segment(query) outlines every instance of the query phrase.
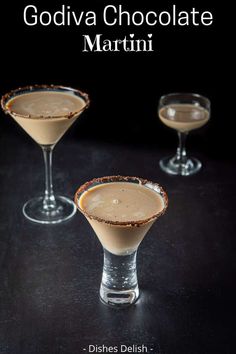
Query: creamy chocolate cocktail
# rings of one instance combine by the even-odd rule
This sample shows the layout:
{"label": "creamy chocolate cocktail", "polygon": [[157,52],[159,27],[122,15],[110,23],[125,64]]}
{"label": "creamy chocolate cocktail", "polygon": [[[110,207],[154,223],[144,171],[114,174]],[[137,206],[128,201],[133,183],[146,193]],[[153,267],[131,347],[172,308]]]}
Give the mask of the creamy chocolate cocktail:
{"label": "creamy chocolate cocktail", "polygon": [[[162,211],[165,207],[164,202],[162,197],[151,189],[139,184],[124,182],[114,182],[101,184],[93,187],[83,193],[79,200],[79,206],[86,214],[88,220],[98,237],[102,245],[110,252],[117,255],[123,255],[131,253],[136,249],[155,220],[153,216]],[[139,222],[139,227],[132,227],[135,222]],[[104,222],[98,221],[103,219]],[[141,222],[147,220],[147,222]]]}
{"label": "creamy chocolate cocktail", "polygon": [[190,93],[173,93],[162,96],[160,99],[158,109],[158,114],[162,123],[178,132],[179,144],[175,156],[161,159],[159,163],[162,170],[167,173],[173,175],[189,176],[199,171],[202,165],[200,161],[193,157],[187,157],[185,146],[186,137],[188,133],[203,126],[209,121],[210,115],[210,101],[205,97],[198,94]]}
{"label": "creamy chocolate cocktail", "polygon": [[40,145],[55,145],[77,118],[78,116],[77,112],[81,112],[86,104],[82,98],[66,91],[65,92],[49,91],[40,91],[34,92],[35,91],[15,96],[8,101],[6,105],[6,108],[19,125]]}
{"label": "creamy chocolate cocktail", "polygon": [[192,130],[197,129],[201,127],[207,123],[209,119],[209,111],[204,108],[200,106],[197,106],[193,104],[170,104],[160,109],[159,114],[160,120],[167,126],[178,131],[183,132],[188,132]]}
{"label": "creamy chocolate cocktail", "polygon": [[42,149],[44,157],[45,167],[45,192],[43,196],[29,200],[23,207],[23,213],[27,219],[36,222],[46,224],[58,223],[68,219],[73,216],[76,210],[75,204],[68,198],[63,196],[55,196],[53,191],[52,176],[52,151],[56,144],[68,129],[88,106],[89,102],[88,95],[78,90],[63,86],[45,85],[34,85],[13,90],[2,97],[1,104],[4,111],[12,116],[15,121],[38,143]]}
{"label": "creamy chocolate cocktail", "polygon": [[79,188],[75,196],[75,201],[79,209],[85,216],[95,232],[104,249],[104,260],[103,275],[100,290],[100,296],[103,302],[113,305],[126,305],[135,302],[139,294],[136,270],[136,252],[139,245],[150,228],[157,219],[165,212],[168,203],[166,194],[158,184],[135,177],[112,176],[95,179],[85,184]]}

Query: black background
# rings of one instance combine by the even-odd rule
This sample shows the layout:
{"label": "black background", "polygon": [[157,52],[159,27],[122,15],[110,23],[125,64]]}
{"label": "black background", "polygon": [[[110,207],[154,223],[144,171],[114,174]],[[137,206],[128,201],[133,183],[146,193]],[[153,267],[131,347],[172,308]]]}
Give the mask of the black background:
{"label": "black background", "polygon": [[[41,353],[80,353],[90,344],[111,345],[143,343],[154,349],[154,353],[169,354],[235,353],[234,340],[233,307],[235,292],[233,272],[235,268],[234,251],[235,162],[233,101],[230,94],[233,75],[231,40],[232,34],[229,17],[230,9],[227,2],[193,1],[185,2],[176,0],[175,4],[183,10],[193,7],[213,11],[214,25],[207,27],[156,27],[113,27],[109,28],[98,24],[96,28],[80,27],[61,28],[24,25],[22,14],[26,1],[1,3],[1,94],[17,87],[35,83],[60,84],[79,88],[90,94],[91,105],[55,149],[54,174],[56,189],[72,196],[79,184],[94,177],[111,174],[134,174],[160,182],[166,189],[170,198],[169,212],[150,233],[149,240],[143,242],[139,256],[139,278],[143,296],[138,304],[129,310],[119,312],[105,307],[97,301],[102,262],[102,250],[82,216],[76,216],[71,222],[53,227],[42,227],[27,222],[21,214],[21,206],[26,199],[42,190],[43,168],[40,154],[36,145],[10,118],[1,113],[0,132],[1,154],[0,177],[1,189],[0,212],[0,353],[28,354]],[[157,103],[162,94],[175,91],[195,92],[208,96],[212,103],[211,120],[206,127],[192,133],[188,139],[188,148],[203,161],[204,168],[198,175],[188,178],[172,178],[159,171],[158,159],[166,154],[173,152],[177,143],[176,133],[163,126],[157,118]],[[155,52],[151,53],[82,53],[82,35],[102,33],[107,37],[123,38],[125,34],[134,33],[141,37],[153,32]],[[132,3],[119,1],[128,10],[164,10],[170,8],[172,3],[148,1]],[[76,9],[96,11],[99,16],[105,4],[117,4],[117,2],[91,1],[82,2],[70,1],[70,5]],[[58,0],[57,4],[34,1],[38,8],[56,11],[64,2]],[[155,239],[155,230],[160,233]]]}
{"label": "black background", "polygon": [[[174,143],[174,133],[162,126],[156,118],[157,103],[160,96],[165,93],[178,91],[195,92],[205,95],[212,101],[212,114],[213,120],[208,127],[207,137],[200,131],[196,132],[202,137],[197,139],[198,148],[202,148],[217,157],[227,154],[231,154],[229,134],[234,133],[226,124],[222,124],[222,116],[226,116],[229,94],[228,82],[232,76],[229,61],[233,62],[230,44],[230,12],[228,7],[209,2],[176,2],[177,9],[189,10],[194,6],[202,10],[211,10],[214,16],[214,21],[212,26],[166,27],[140,27],[134,26],[112,27],[104,26],[101,19],[104,6],[108,4],[117,4],[117,2],[91,1],[78,5],[76,1],[70,1],[71,9],[96,11],[98,20],[97,27],[80,26],[63,27],[49,26],[26,26],[23,21],[23,8],[30,3],[21,1],[13,5],[9,2],[1,9],[2,44],[3,54],[1,59],[2,64],[1,90],[2,94],[11,88],[34,83],[57,83],[78,87],[90,94],[92,104],[88,113],[89,119],[83,118],[71,134],[75,133],[85,137],[113,141],[122,141],[136,143],[149,143],[164,146]],[[81,34],[91,34],[91,38],[96,33],[103,33],[106,38],[123,38],[125,34],[135,33],[137,37],[146,37],[147,33],[153,33],[155,53],[82,53],[83,39]],[[133,5],[120,2],[125,10],[132,12],[136,10],[171,10],[172,3],[159,2],[145,1],[145,3],[137,2]],[[37,5],[39,12],[45,10],[54,11],[59,10],[63,1],[47,4],[42,1],[34,1],[33,4]],[[166,134],[171,138],[166,140]],[[194,145],[194,136],[191,141]]]}

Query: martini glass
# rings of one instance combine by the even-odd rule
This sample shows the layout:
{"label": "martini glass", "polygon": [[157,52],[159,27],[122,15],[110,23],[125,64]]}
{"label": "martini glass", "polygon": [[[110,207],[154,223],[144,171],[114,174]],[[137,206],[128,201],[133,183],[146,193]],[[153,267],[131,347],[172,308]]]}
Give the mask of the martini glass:
{"label": "martini glass", "polygon": [[188,133],[193,130],[200,128],[208,122],[210,115],[210,102],[207,98],[197,94],[189,93],[174,93],[165,95],[160,98],[158,110],[160,120],[167,126],[177,131],[179,140],[179,143],[175,157],[169,157],[161,159],[159,163],[162,170],[171,175],[177,175],[188,176],[194,174],[200,170],[202,165],[200,161],[193,157],[187,157],[185,144]]}
{"label": "martini glass", "polygon": [[37,143],[41,147],[43,154],[45,166],[45,191],[43,196],[34,198],[25,203],[23,207],[23,213],[26,218],[32,221],[43,224],[54,224],[67,220],[73,216],[76,211],[76,207],[73,201],[63,196],[55,195],[53,190],[52,173],[52,153],[56,144],[68,129],[79,116],[89,105],[89,100],[88,95],[76,89],[61,86],[47,85],[35,85],[17,89],[6,94],[2,97],[1,104],[5,113],[10,114],[13,118]]}
{"label": "martini glass", "polygon": [[[135,303],[139,296],[139,291],[136,264],[136,257],[138,248],[141,242],[152,225],[159,217],[165,213],[168,203],[168,198],[164,191],[158,184],[136,177],[111,176],[94,179],[82,185],[77,191],[75,195],[75,202],[79,210],[86,218],[95,232],[103,247],[104,253],[104,260],[102,278],[100,289],[100,298],[103,303],[117,307],[122,307]],[[133,189],[135,187],[133,198],[128,201],[122,198],[122,196],[112,192],[112,199],[106,199],[106,206],[102,205],[102,208],[108,211],[107,217],[102,218],[94,215],[93,211],[89,211],[94,202],[103,203],[102,197],[96,195],[94,200],[88,201],[88,208],[84,208],[87,196],[98,187],[103,190],[112,184],[112,189],[117,186],[118,190],[126,194],[125,199],[129,193],[129,188]],[[159,204],[148,217],[138,219],[131,221],[122,221],[122,213],[120,208],[124,203],[124,210],[128,203],[133,210],[135,216],[141,213],[144,207],[143,203],[137,202],[136,197],[140,192],[146,203],[158,202]],[[115,206],[114,211],[119,214],[115,222],[110,213],[110,206]],[[144,198],[146,192],[149,199]],[[119,183],[124,181],[124,185]]]}

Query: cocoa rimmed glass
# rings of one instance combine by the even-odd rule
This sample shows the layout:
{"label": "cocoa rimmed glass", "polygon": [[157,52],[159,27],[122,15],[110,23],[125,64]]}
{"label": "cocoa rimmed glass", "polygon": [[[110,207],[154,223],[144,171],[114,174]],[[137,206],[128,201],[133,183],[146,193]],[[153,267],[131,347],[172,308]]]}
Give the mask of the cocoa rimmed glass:
{"label": "cocoa rimmed glass", "polygon": [[[10,114],[15,119],[17,118],[23,125],[26,124],[23,120],[30,119],[33,121],[40,120],[56,120],[66,119],[71,120],[68,126],[68,128],[89,105],[89,98],[87,94],[82,92],[79,90],[68,87],[52,85],[32,85],[14,90],[4,95],[1,100],[2,108],[6,114]],[[76,207],[73,201],[64,196],[55,195],[53,190],[52,169],[52,153],[55,146],[67,129],[60,135],[55,143],[45,144],[40,144],[32,137],[37,142],[41,148],[43,153],[45,169],[45,190],[43,196],[34,198],[25,203],[23,207],[23,213],[26,218],[34,222],[42,224],[54,224],[62,222],[71,218],[76,213]],[[68,113],[58,116],[46,116],[48,115],[32,116],[19,114],[13,111],[8,105],[9,101],[15,97],[24,94],[32,93],[34,92],[60,92],[79,97],[83,101],[83,105],[80,110]],[[46,129],[45,124],[43,129]]]}
{"label": "cocoa rimmed glass", "polygon": [[[170,93],[161,97],[159,102],[158,111],[159,117],[165,125],[177,131],[179,143],[175,156],[170,157],[166,157],[160,160],[159,164],[161,169],[168,174],[173,175],[189,176],[198,172],[202,168],[202,163],[194,157],[190,157],[187,155],[185,146],[188,133],[192,130],[197,129],[206,124],[210,117],[210,103],[209,99],[201,95],[193,93]],[[177,121],[176,118],[180,111],[176,109],[176,105],[180,105],[183,107],[192,106],[193,108],[191,115],[192,119],[189,124],[183,121]],[[162,110],[169,107],[170,116],[168,119],[164,119],[161,115]],[[196,109],[194,113],[194,107],[204,110],[206,115],[206,119],[199,119],[200,113],[198,113]],[[184,113],[186,120],[188,118],[186,110]]]}
{"label": "cocoa rimmed glass", "polygon": [[[168,205],[168,200],[167,195],[159,184],[136,177],[114,176],[107,176],[100,178],[96,178],[82,185],[77,191],[74,199],[78,209],[86,218],[95,232],[104,250],[104,259],[102,277],[100,288],[100,299],[104,304],[116,307],[122,307],[130,305],[136,302],[139,297],[139,290],[137,274],[136,261],[138,247],[148,231],[153,224],[160,216],[164,214]],[[96,217],[90,214],[81,207],[80,202],[81,196],[95,186],[106,183],[114,183],[117,182],[125,182],[138,184],[150,189],[160,196],[163,202],[163,209],[149,218],[144,220],[136,221],[128,221],[124,222],[107,220]],[[128,245],[120,247],[117,251],[117,246],[123,237],[128,238]]]}

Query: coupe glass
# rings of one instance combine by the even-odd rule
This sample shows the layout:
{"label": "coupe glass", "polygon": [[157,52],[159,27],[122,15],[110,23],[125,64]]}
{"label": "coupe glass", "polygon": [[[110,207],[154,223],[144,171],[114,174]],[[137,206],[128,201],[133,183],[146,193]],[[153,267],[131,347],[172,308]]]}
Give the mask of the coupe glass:
{"label": "coupe glass", "polygon": [[[73,216],[76,211],[76,207],[72,200],[68,199],[67,197],[55,195],[53,190],[52,173],[52,153],[56,144],[72,124],[89,105],[89,100],[88,95],[76,89],[61,86],[47,85],[35,85],[17,89],[6,94],[2,97],[1,104],[5,113],[10,114],[25,131],[38,143],[42,150],[45,164],[45,191],[43,196],[34,198],[25,203],[23,207],[23,213],[26,218],[32,221],[43,224],[55,224],[67,220]],[[17,96],[34,93],[35,92],[41,92],[45,93],[56,92],[74,96],[81,100],[81,108],[76,111],[68,113],[65,107],[65,114],[49,116],[43,112],[38,116],[20,114],[16,112],[7,104]],[[49,136],[50,135],[49,130],[54,135],[54,139],[51,143]],[[38,135],[40,132],[43,143],[41,143]]]}
{"label": "coupe glass", "polygon": [[187,156],[185,145],[187,135],[192,130],[200,128],[208,122],[210,115],[210,100],[198,94],[188,93],[174,93],[165,95],[160,98],[158,110],[160,120],[167,126],[178,131],[179,144],[177,149],[176,156],[164,158],[159,163],[162,170],[167,173],[173,175],[189,176],[199,171],[202,165],[200,161],[196,158]]}
{"label": "coupe glass", "polygon": [[[82,185],[77,191],[75,195],[75,202],[79,210],[86,218],[92,227],[103,247],[104,253],[104,260],[102,278],[100,288],[100,298],[103,303],[117,307],[121,307],[133,304],[139,298],[139,291],[136,266],[136,257],[138,248],[145,235],[156,220],[165,213],[168,203],[168,199],[166,194],[162,188],[158,184],[136,177],[111,176],[94,179]],[[99,218],[92,215],[83,209],[80,204],[80,200],[81,196],[92,188],[98,185],[118,182],[125,182],[142,185],[158,194],[161,198],[164,207],[158,212],[145,220],[124,222],[120,221],[110,221]]]}

